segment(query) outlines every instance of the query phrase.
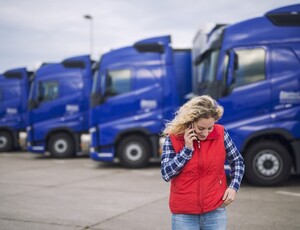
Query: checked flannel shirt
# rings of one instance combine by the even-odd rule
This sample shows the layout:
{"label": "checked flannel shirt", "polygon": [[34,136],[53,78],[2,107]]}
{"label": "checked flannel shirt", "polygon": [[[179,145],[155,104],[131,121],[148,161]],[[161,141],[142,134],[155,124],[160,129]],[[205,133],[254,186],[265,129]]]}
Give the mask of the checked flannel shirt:
{"label": "checked flannel shirt", "polygon": [[[163,148],[163,152],[161,162],[161,173],[164,180],[168,182],[174,177],[179,174],[188,161],[190,160],[193,154],[193,150],[191,150],[185,147],[177,154],[176,154],[170,139],[167,135]],[[227,160],[230,166],[231,170],[230,176],[231,180],[229,187],[234,189],[238,192],[244,173],[245,167],[243,158],[233,142],[227,131],[224,128],[224,143],[226,151],[227,156]]]}

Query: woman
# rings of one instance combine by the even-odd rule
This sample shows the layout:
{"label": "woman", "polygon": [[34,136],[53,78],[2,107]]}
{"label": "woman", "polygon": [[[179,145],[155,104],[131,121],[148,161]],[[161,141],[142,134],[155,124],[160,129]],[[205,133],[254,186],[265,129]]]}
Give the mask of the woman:
{"label": "woman", "polygon": [[[166,137],[161,162],[161,170],[162,176],[165,181],[171,181],[169,204],[170,209],[172,213],[172,228],[173,230],[226,229],[227,217],[225,207],[234,201],[237,192],[240,186],[244,171],[244,166],[243,159],[229,135],[222,125],[214,124],[220,119],[223,114],[223,108],[215,100],[208,96],[199,96],[192,99],[186,103],[177,111],[173,120],[167,123],[163,133]],[[224,165],[226,158],[231,166],[231,180],[228,188],[224,167]]]}

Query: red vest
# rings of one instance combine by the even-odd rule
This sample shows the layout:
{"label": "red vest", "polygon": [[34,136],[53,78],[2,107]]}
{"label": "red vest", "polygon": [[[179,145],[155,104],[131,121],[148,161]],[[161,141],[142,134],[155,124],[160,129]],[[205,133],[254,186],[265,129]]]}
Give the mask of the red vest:
{"label": "red vest", "polygon": [[[194,151],[192,157],[184,167],[180,173],[171,180],[169,204],[171,212],[179,214],[202,214],[216,209],[222,205],[222,198],[227,187],[227,184],[224,166],[226,154],[224,143],[224,130],[223,126],[215,124],[213,130],[204,141],[200,141],[200,147],[199,149],[197,141],[194,141]],[[179,153],[185,145],[183,135],[170,135],[171,141],[176,153]]]}

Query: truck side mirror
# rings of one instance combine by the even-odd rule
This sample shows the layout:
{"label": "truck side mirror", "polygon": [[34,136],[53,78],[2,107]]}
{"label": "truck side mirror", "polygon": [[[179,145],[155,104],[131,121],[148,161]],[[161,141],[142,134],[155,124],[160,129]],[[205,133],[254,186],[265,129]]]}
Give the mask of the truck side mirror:
{"label": "truck side mirror", "polygon": [[91,102],[90,106],[93,107],[97,106],[98,105],[103,103],[103,95],[102,97],[101,92],[95,92],[97,93],[92,93],[91,96],[91,100],[90,104]]}
{"label": "truck side mirror", "polygon": [[229,95],[232,90],[235,83],[235,72],[238,68],[238,56],[235,51],[231,50],[230,49],[227,53],[228,59],[229,57],[228,64],[226,70],[226,81],[225,79],[226,86],[225,95]]}
{"label": "truck side mirror", "polygon": [[38,107],[39,103],[34,100],[29,100],[28,103],[28,110],[30,110],[34,109]]}

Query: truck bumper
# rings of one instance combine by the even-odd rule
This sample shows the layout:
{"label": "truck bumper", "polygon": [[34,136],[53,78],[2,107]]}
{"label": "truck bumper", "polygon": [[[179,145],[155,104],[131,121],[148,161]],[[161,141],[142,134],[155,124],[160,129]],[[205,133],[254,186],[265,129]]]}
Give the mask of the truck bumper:
{"label": "truck bumper", "polygon": [[90,152],[90,158],[96,161],[111,162],[114,160],[114,156],[113,153],[107,152]]}
{"label": "truck bumper", "polygon": [[39,153],[43,154],[45,153],[45,149],[44,146],[33,146],[29,144],[27,146],[27,150],[30,152],[35,153]]}

